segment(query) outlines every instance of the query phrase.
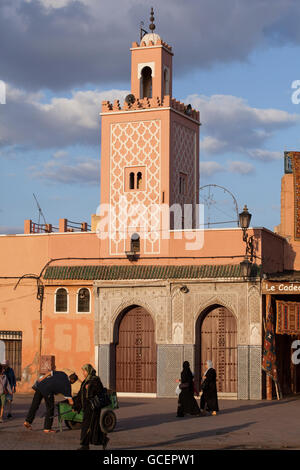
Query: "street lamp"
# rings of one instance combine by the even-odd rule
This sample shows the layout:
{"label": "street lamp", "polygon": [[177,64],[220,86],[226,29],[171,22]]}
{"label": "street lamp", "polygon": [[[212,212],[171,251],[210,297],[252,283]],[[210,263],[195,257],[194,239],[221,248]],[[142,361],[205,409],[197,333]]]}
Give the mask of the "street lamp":
{"label": "street lamp", "polygon": [[250,277],[251,271],[253,264],[249,261],[247,257],[245,256],[244,260],[240,263],[242,277],[246,278]]}
{"label": "street lamp", "polygon": [[239,224],[241,228],[242,228],[244,233],[249,227],[252,215],[253,214],[250,214],[248,210],[247,205],[245,205],[243,210],[244,211],[239,214]]}
{"label": "street lamp", "polygon": [[[254,243],[254,239],[253,235],[249,237],[247,231],[249,227],[252,215],[248,210],[247,205],[245,205],[243,211],[239,215],[239,224],[243,231],[243,240],[246,244],[246,248],[244,260],[240,263],[242,271],[244,277],[249,277],[253,260]],[[250,259],[249,261],[248,255],[250,255]]]}

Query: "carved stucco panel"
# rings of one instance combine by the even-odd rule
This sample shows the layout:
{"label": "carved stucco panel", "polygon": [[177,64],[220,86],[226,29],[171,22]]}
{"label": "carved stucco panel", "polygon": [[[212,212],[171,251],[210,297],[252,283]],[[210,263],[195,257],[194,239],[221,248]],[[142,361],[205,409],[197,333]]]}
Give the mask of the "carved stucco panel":
{"label": "carved stucco panel", "polygon": [[165,289],[159,288],[148,288],[146,287],[138,288],[129,287],[118,290],[112,289],[101,289],[100,312],[99,318],[100,334],[100,338],[101,344],[106,344],[113,341],[113,335],[114,325],[117,318],[123,310],[132,305],[138,305],[145,308],[153,318],[156,334],[156,339],[157,343],[167,343],[172,341],[172,328],[170,310],[168,307],[169,304]]}
{"label": "carved stucco panel", "polygon": [[250,336],[250,325],[248,311],[248,294],[247,289],[244,289],[242,293],[239,295],[238,300],[239,324],[238,322],[238,345],[245,345],[249,344]]}
{"label": "carved stucco panel", "polygon": [[250,326],[250,345],[261,345],[262,343],[261,324],[259,323],[253,324],[253,322]]}
{"label": "carved stucco panel", "polygon": [[184,302],[184,297],[178,288],[172,299],[172,321],[175,323],[181,323],[183,322]]}
{"label": "carved stucco panel", "polygon": [[205,294],[197,295],[196,298],[197,305],[195,311],[195,317],[197,318],[200,313],[205,309],[211,305],[218,304],[222,305],[226,307],[232,311],[236,318],[238,318],[238,311],[237,309],[238,297],[237,293],[230,293],[230,294],[222,292],[211,292]]}
{"label": "carved stucco panel", "polygon": [[173,344],[183,344],[183,323],[173,323]]}
{"label": "carved stucco panel", "polygon": [[260,323],[262,317],[261,312],[261,296],[259,290],[256,286],[252,286],[249,290],[248,299],[248,306],[250,322],[253,323]]}
{"label": "carved stucco panel", "polygon": [[195,308],[192,297],[192,296],[188,294],[184,295],[184,343],[187,344],[192,344],[194,339],[194,333],[195,327],[194,314]]}
{"label": "carved stucco panel", "polygon": [[197,319],[201,312],[211,305],[219,304],[229,309],[237,318],[238,344],[249,344],[251,337],[251,344],[257,343],[257,335],[260,334],[260,329],[251,331],[250,323],[255,326],[260,323],[257,312],[259,307],[259,316],[261,310],[259,289],[255,286],[251,286],[248,293],[247,284],[225,284],[211,282],[195,284],[188,286],[191,291],[187,294],[183,294],[178,287],[172,286],[170,291],[164,287],[138,287],[133,286],[127,288],[109,289],[101,288],[100,299],[99,323],[101,343],[106,344],[113,340],[113,328],[117,317],[123,310],[131,305],[141,305],[151,314],[155,324],[157,344],[179,344],[180,338],[184,344],[195,344],[195,326]]}
{"label": "carved stucco panel", "polygon": [[99,327],[100,333],[99,331],[100,344],[105,344],[109,343],[110,333],[111,324],[110,319],[110,309],[111,311],[110,302],[106,300],[102,302],[100,301],[99,323]]}
{"label": "carved stucco panel", "polygon": [[194,321],[196,323],[198,317],[201,312],[211,305],[216,304],[222,305],[230,310],[234,315],[237,321],[238,344],[246,344],[249,336],[249,331],[247,309],[247,291],[243,285],[240,286],[236,285],[225,285],[219,284],[216,286],[212,283],[209,289],[205,292],[198,293],[194,295],[195,308],[194,310],[195,314]]}

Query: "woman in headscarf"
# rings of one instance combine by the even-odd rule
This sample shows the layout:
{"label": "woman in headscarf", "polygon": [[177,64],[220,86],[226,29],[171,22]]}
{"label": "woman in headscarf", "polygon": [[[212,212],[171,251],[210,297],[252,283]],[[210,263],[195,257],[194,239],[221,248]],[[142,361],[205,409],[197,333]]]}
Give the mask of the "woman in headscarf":
{"label": "woman in headscarf", "polygon": [[81,368],[84,376],[84,381],[82,382],[80,390],[78,394],[74,399],[74,404],[73,409],[79,412],[83,409],[83,420],[81,428],[81,437],[80,442],[81,446],[79,450],[89,450],[89,444],[98,445],[102,445],[105,450],[109,440],[106,434],[102,432],[100,425],[100,420],[101,408],[93,409],[90,400],[100,393],[104,389],[100,378],[96,374],[95,370],[90,364],[86,364]]}
{"label": "woman in headscarf", "polygon": [[200,416],[200,410],[198,405],[194,397],[194,380],[193,375],[190,369],[190,365],[188,361],[183,362],[183,369],[181,373],[181,382],[179,386],[181,390],[179,395],[178,402],[177,417],[183,417],[185,413]]}
{"label": "woman in headscarf", "polygon": [[207,369],[202,378],[201,388],[203,392],[200,401],[200,406],[201,412],[205,413],[205,406],[208,411],[210,411],[214,417],[219,410],[218,403],[217,391],[216,382],[216,372],[214,368],[213,369],[213,364],[211,360],[206,361]]}

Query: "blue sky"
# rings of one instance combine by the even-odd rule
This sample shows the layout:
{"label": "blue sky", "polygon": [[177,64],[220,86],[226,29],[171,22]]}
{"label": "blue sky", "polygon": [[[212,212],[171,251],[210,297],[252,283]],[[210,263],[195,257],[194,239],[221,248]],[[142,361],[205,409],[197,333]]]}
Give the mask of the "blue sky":
{"label": "blue sky", "polygon": [[[138,22],[143,19],[147,28],[150,8],[148,2],[140,0],[114,0],[104,5],[94,0],[15,0],[12,7],[10,0],[2,0],[0,8],[0,40],[6,47],[0,63],[0,79],[5,81],[7,88],[6,105],[0,105],[0,197],[0,233],[21,233],[24,219],[30,218],[37,222],[38,213],[32,193],[36,194],[48,222],[58,226],[58,218],[90,222],[90,215],[96,212],[100,197],[100,123],[101,99],[122,98],[130,88],[130,43],[138,38]],[[253,217],[251,224],[271,229],[280,222],[280,181],[283,174],[283,151],[300,149],[300,106],[292,103],[292,82],[300,79],[300,35],[297,26],[300,15],[300,3],[290,0],[219,1],[167,0],[163,3],[153,1],[158,34],[173,47],[173,95],[186,103],[190,102],[199,109],[202,123],[200,149],[201,185],[213,184],[224,186],[235,195],[240,210],[246,202]],[[234,213],[229,204],[225,209],[225,220]],[[216,193],[222,211],[222,193]]]}

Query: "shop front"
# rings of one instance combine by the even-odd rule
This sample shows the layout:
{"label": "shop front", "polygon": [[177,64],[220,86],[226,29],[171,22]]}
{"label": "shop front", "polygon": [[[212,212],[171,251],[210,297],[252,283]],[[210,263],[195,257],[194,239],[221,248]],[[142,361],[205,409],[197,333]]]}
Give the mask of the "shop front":
{"label": "shop front", "polygon": [[[277,275],[270,276],[262,281],[263,307],[263,311],[267,311],[268,301],[270,298],[270,305],[273,312],[273,324],[275,340],[275,349],[279,390],[281,396],[285,396],[300,393],[300,354],[298,354],[300,339],[300,272],[292,271],[294,272],[284,272]],[[270,399],[276,395],[276,386],[271,387],[271,383],[267,376],[266,396]]]}

